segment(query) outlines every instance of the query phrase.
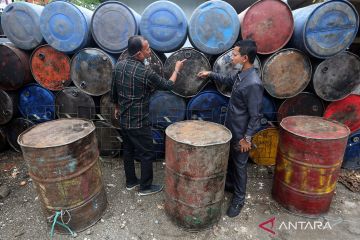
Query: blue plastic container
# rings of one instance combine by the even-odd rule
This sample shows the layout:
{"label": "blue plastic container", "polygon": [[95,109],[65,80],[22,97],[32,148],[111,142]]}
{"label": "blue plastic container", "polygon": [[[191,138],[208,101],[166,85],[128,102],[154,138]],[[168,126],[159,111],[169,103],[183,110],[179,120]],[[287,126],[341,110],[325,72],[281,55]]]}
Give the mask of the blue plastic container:
{"label": "blue plastic container", "polygon": [[124,4],[117,1],[107,1],[98,6],[93,15],[91,22],[91,30],[93,38],[98,45],[104,50],[111,53],[120,53],[127,48],[128,44],[128,39],[130,36],[137,35],[139,31],[139,25],[141,17],[138,13]]}
{"label": "blue plastic container", "polygon": [[345,50],[353,41],[357,34],[359,23],[359,17],[357,12],[353,5],[347,1],[337,0],[331,0],[309,6],[292,11],[295,25],[294,32],[289,44],[291,46],[306,52],[314,57],[323,59],[330,57]]}
{"label": "blue plastic container", "polygon": [[1,15],[1,22],[3,30],[8,39],[17,47],[21,49],[27,50],[31,50],[35,48],[43,42],[43,37],[40,30],[40,16],[44,8],[43,6],[38,5],[25,2],[15,2],[10,4],[6,7]]}
{"label": "blue plastic container", "polygon": [[209,90],[207,91],[203,91],[198,94],[192,98],[189,102],[187,106],[187,119],[192,120],[200,120],[209,121],[217,123],[222,124],[224,123],[227,111],[227,107],[229,102],[229,99],[218,92],[213,90]]}
{"label": "blue plastic container", "polygon": [[263,117],[261,120],[261,125],[262,127],[266,127],[268,126],[268,122],[271,122],[276,121],[277,111],[275,102],[271,97],[266,94],[263,95],[262,110]]}
{"label": "blue plastic container", "polygon": [[184,12],[179,6],[174,3],[167,1],[156,1],[148,6],[143,12],[140,24],[140,30],[141,34],[148,40],[151,47],[155,50],[161,52],[172,52],[180,49],[184,44],[187,38],[187,29],[188,23]]}
{"label": "blue plastic container", "polygon": [[358,131],[349,136],[349,137],[343,160],[342,167],[342,168],[351,169],[360,169],[360,131]]}
{"label": "blue plastic container", "polygon": [[91,40],[90,25],[93,12],[85,8],[77,6],[69,2],[61,1],[55,1],[46,5],[40,17],[40,28],[43,36],[47,43],[57,50],[66,53],[73,53],[85,47],[90,44]]}
{"label": "blue plastic container", "polygon": [[37,84],[29,84],[20,90],[19,95],[19,110],[23,117],[37,123],[52,120],[55,118],[55,97],[53,93],[45,88]]}
{"label": "blue plastic container", "polygon": [[235,9],[229,4],[223,1],[207,1],[196,8],[193,13],[189,22],[189,39],[193,46],[202,52],[213,55],[219,54],[224,52],[231,48],[236,41],[238,37],[240,29],[240,23]]}
{"label": "blue plastic container", "polygon": [[165,137],[164,139],[165,134],[163,130],[155,129],[153,127],[152,131],[152,135],[153,139],[154,150],[156,154],[156,160],[163,159],[165,155]]}
{"label": "blue plastic container", "polygon": [[150,101],[149,110],[150,114],[149,115],[150,121],[154,127],[165,128],[171,124],[175,122],[181,121],[185,119],[186,105],[185,100],[181,97],[174,94],[170,92],[164,91],[157,91],[151,96]]}

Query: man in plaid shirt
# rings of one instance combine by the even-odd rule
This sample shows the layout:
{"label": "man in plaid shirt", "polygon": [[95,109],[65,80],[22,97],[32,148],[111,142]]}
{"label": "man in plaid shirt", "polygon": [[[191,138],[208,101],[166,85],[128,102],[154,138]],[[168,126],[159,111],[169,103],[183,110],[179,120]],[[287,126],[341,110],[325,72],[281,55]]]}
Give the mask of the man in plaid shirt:
{"label": "man in plaid shirt", "polygon": [[[111,94],[112,102],[116,104],[115,113],[115,117],[119,119],[123,138],[123,154],[126,179],[126,189],[131,190],[140,185],[139,191],[139,195],[147,195],[159,192],[163,189],[163,185],[156,185],[152,184],[153,176],[153,168],[152,163],[155,158],[155,153],[153,149],[153,143],[149,117],[149,101],[152,90],[156,89],[165,90],[171,90],[177,78],[177,75],[183,66],[184,60],[176,62],[175,69],[169,80],[163,78],[157,74],[150,68],[145,67],[144,60],[150,57],[151,51],[148,41],[141,36],[131,36],[128,41],[128,49],[129,57],[117,63],[112,83]],[[140,180],[135,176],[134,155],[135,152],[141,156],[141,176]]]}

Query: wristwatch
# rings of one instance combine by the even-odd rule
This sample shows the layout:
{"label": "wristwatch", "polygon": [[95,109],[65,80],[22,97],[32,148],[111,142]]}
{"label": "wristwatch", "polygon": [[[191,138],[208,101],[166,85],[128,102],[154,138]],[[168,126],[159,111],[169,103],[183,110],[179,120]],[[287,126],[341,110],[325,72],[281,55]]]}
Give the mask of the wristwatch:
{"label": "wristwatch", "polygon": [[244,139],[247,143],[251,143],[252,137],[250,136],[245,135],[244,138]]}

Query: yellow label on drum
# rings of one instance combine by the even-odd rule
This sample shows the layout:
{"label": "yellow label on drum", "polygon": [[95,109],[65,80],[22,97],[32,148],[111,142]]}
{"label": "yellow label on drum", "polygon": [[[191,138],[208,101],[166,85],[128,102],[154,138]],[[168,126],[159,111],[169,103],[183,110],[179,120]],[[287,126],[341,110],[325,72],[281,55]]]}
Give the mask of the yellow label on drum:
{"label": "yellow label on drum", "polygon": [[252,141],[255,146],[253,146],[249,153],[250,157],[256,164],[268,166],[275,165],[276,161],[277,150],[279,141],[279,132],[277,128],[268,128],[262,130],[255,134]]}

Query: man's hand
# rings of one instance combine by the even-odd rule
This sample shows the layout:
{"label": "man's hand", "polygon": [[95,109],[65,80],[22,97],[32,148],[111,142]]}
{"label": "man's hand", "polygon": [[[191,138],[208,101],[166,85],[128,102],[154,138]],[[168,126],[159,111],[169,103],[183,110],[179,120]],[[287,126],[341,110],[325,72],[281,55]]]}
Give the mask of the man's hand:
{"label": "man's hand", "polygon": [[115,106],[115,108],[114,115],[115,119],[119,119],[119,106]]}
{"label": "man's hand", "polygon": [[183,68],[184,62],[188,59],[184,59],[180,61],[178,61],[176,62],[175,67],[175,71],[178,72]]}
{"label": "man's hand", "polygon": [[203,78],[207,78],[211,72],[209,71],[200,71],[197,75],[197,77]]}
{"label": "man's hand", "polygon": [[248,151],[251,150],[251,143],[247,142],[245,139],[241,139],[239,142],[239,147],[241,152],[243,153]]}

